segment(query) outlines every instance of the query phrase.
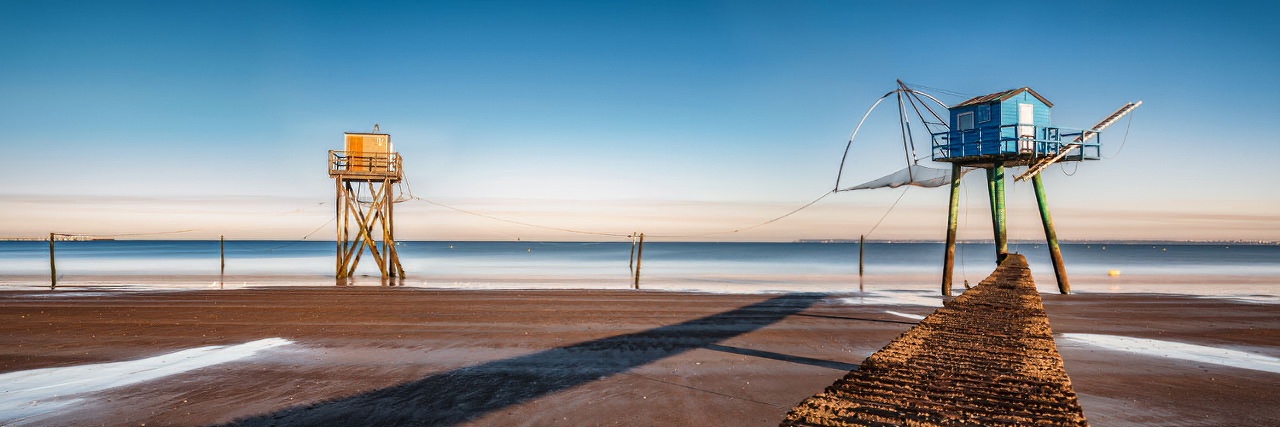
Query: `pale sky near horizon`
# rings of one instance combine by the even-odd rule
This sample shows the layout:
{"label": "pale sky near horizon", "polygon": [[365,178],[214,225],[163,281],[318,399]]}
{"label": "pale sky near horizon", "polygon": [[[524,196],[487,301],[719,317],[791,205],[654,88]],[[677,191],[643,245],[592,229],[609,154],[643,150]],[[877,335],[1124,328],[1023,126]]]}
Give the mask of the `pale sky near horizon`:
{"label": "pale sky near horizon", "polygon": [[[1280,138],[1271,130],[1280,88],[1280,3],[1272,2],[500,2],[50,2],[0,2],[0,142],[8,160],[0,171],[0,237],[37,237],[52,232],[95,234],[191,232],[134,236],[144,238],[333,239],[333,181],[326,176],[326,151],[341,148],[343,131],[367,131],[377,122],[402,155],[415,195],[488,215],[554,227],[613,233],[640,231],[670,240],[765,241],[854,237],[869,232],[903,190],[838,193],[791,217],[740,233],[718,233],[754,225],[790,211],[831,189],[849,133],[872,102],[903,80],[954,104],[969,96],[1029,85],[1054,103],[1054,124],[1087,128],[1127,101],[1145,101],[1133,116],[1104,132],[1102,161],[1050,168],[1045,175],[1050,204],[1061,239],[1280,240]],[[608,240],[474,217],[421,202],[397,204],[397,235],[402,240]],[[843,183],[850,184],[889,174],[903,165],[896,116],[890,107],[873,113],[850,154]],[[947,190],[912,188],[870,237],[876,239],[941,239],[945,233]],[[980,172],[965,178],[960,239],[990,239],[992,229]],[[1043,239],[1030,184],[1016,183],[1009,188],[1011,238]]]}

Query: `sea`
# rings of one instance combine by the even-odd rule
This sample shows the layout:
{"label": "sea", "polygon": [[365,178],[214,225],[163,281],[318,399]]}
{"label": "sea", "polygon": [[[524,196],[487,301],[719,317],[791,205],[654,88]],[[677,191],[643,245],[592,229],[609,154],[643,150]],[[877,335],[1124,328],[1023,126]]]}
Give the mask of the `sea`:
{"label": "sea", "polygon": [[[627,242],[557,242],[405,241],[396,246],[407,277],[401,281],[383,282],[369,253],[364,254],[352,284],[464,289],[634,289],[729,293],[909,291],[939,293],[944,248],[941,243],[901,242],[868,242],[862,250],[861,275],[858,243],[744,243],[648,242],[640,249]],[[224,246],[225,270],[220,275],[219,241],[110,240],[112,241],[56,241],[53,254],[58,289],[187,289],[335,285],[335,241],[227,241]],[[1162,293],[1216,296],[1280,303],[1280,246],[1246,244],[1117,243],[1069,243],[1061,246],[1073,293]],[[48,289],[51,284],[48,241],[4,241],[0,243],[0,289]],[[954,288],[977,284],[996,267],[993,243],[960,243],[957,248]],[[1058,293],[1047,247],[1042,243],[1010,243],[1009,251],[1026,255],[1041,293]]]}

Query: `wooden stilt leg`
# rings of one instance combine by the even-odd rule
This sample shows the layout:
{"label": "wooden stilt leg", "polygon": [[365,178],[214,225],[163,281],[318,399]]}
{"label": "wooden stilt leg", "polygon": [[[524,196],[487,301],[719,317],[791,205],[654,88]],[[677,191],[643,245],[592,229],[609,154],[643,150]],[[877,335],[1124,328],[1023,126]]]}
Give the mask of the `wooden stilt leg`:
{"label": "wooden stilt leg", "polygon": [[[393,212],[396,201],[394,184],[400,179],[400,160],[395,153],[386,154],[363,152],[335,152],[330,153],[330,176],[336,180],[336,207],[335,276],[339,285],[349,285],[367,248],[376,265],[383,285],[399,285],[405,274],[398,255],[397,242],[395,238]],[[367,189],[369,193],[367,202],[358,199],[356,191]],[[356,235],[351,234],[352,224],[356,227]]]}
{"label": "wooden stilt leg", "polygon": [[945,246],[944,261],[944,267],[941,287],[942,295],[947,296],[951,296],[958,217],[959,187],[961,176],[961,169],[959,165],[953,163],[951,173],[950,198],[948,220],[948,228]]}
{"label": "wooden stilt leg", "polygon": [[1006,209],[1005,204],[1004,166],[997,161],[989,172],[989,184],[992,194],[992,209],[995,246],[997,258],[996,259],[997,264],[1001,263],[1004,259],[1008,252],[1007,237],[1007,232],[1005,218]]}
{"label": "wooden stilt leg", "polygon": [[1059,244],[1057,240],[1051,216],[1049,210],[1041,176],[1037,173],[1032,178],[1033,184],[1050,254],[1058,285],[1061,294],[1070,294],[1070,287],[1062,258]]}
{"label": "wooden stilt leg", "polygon": [[335,214],[335,225],[336,231],[335,243],[336,247],[335,262],[335,281],[340,285],[344,284],[345,280],[345,255],[346,251],[345,246],[346,239],[345,232],[345,189],[341,179],[336,179]]}

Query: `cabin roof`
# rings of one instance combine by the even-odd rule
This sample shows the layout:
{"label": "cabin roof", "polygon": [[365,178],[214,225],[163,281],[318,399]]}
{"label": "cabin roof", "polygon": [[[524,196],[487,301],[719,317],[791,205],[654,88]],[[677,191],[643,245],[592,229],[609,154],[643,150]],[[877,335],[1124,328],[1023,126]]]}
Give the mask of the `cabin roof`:
{"label": "cabin roof", "polygon": [[1049,107],[1053,107],[1053,103],[1049,101],[1035,91],[1027,87],[1023,87],[1015,89],[1007,90],[990,94],[974,97],[950,108],[955,108],[994,102],[1002,102],[1024,92],[1027,92],[1045,104]]}

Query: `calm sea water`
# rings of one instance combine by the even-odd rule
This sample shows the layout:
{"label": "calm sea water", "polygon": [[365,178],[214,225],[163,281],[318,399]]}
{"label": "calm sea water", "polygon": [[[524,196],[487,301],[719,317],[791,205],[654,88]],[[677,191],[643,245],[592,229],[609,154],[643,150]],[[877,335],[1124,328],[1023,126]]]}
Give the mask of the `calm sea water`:
{"label": "calm sea water", "polygon": [[[805,291],[838,292],[862,288],[935,289],[940,278],[943,247],[940,243],[868,243],[865,252],[865,275],[859,280],[857,243],[698,243],[652,242],[644,245],[640,287],[721,292]],[[226,241],[227,272],[224,283],[218,284],[218,241],[97,241],[56,243],[56,260],[61,286],[110,285],[132,287],[248,286],[253,285],[332,284],[335,243],[319,241]],[[630,243],[490,242],[402,242],[398,248],[409,286],[472,288],[626,288],[631,286]],[[1280,296],[1280,246],[1231,245],[1069,244],[1062,247],[1074,290],[1082,292],[1163,292],[1220,295]],[[48,285],[48,242],[0,242],[0,286],[15,288]],[[956,284],[968,279],[973,285],[990,273],[995,264],[992,244],[960,244],[957,251]],[[1011,244],[1010,250],[1027,256],[1042,292],[1056,290],[1046,247],[1042,244]],[[357,281],[379,283],[371,256],[364,255]]]}

